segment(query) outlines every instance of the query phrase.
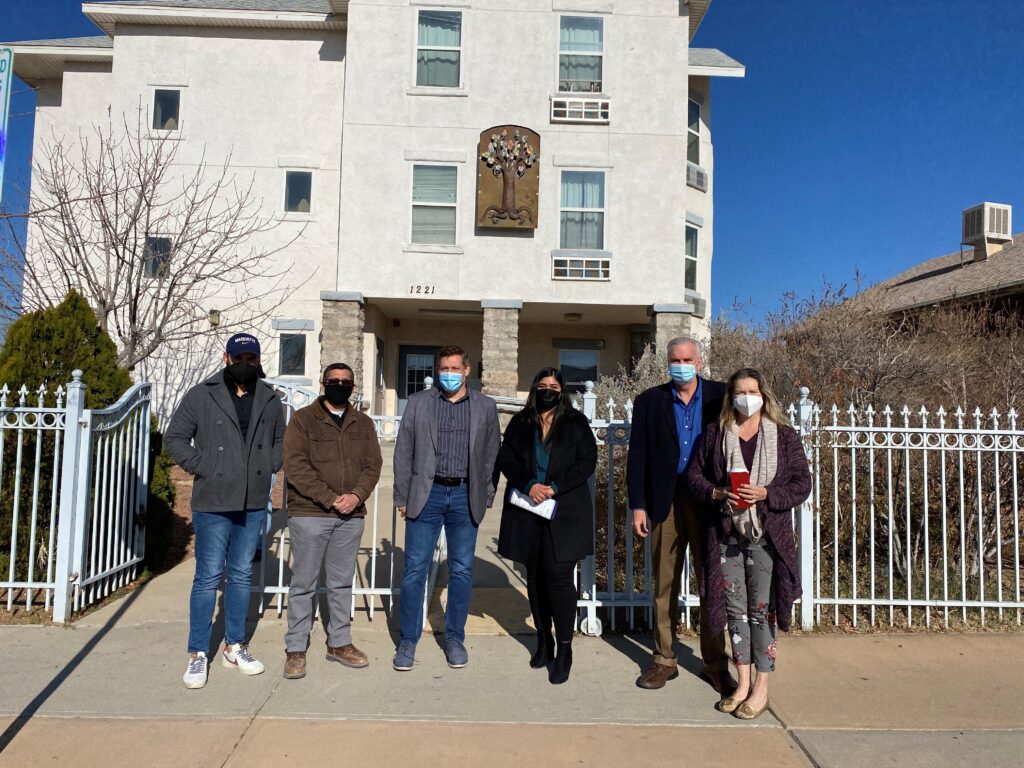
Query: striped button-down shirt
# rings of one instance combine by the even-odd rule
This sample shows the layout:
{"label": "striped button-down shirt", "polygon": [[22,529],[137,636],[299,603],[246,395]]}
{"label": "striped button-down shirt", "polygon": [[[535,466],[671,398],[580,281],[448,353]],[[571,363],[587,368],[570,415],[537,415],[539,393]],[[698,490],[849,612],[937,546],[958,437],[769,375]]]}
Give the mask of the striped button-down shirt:
{"label": "striped button-down shirt", "polygon": [[469,456],[470,408],[468,395],[452,404],[438,389],[440,401],[438,409],[438,438],[436,469],[436,476],[455,478],[464,478],[468,477]]}

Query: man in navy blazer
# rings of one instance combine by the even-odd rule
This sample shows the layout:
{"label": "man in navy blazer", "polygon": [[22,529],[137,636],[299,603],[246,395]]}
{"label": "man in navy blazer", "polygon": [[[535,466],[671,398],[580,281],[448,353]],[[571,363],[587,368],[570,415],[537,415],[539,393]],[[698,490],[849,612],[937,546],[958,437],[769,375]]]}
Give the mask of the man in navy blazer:
{"label": "man in navy blazer", "polygon": [[[654,649],[652,663],[635,682],[641,688],[658,689],[679,675],[673,642],[680,615],[678,600],[685,549],[689,546],[697,585],[704,566],[704,534],[700,511],[685,488],[684,477],[694,446],[704,426],[718,420],[722,407],[725,384],[701,378],[702,359],[699,342],[689,337],[676,337],[667,346],[669,382],[647,390],[635,398],[627,468],[627,486],[634,534],[642,538],[651,537],[653,585]],[[736,686],[729,674],[724,635],[710,636],[701,620],[701,650],[704,666],[702,676],[718,691],[727,695]]]}

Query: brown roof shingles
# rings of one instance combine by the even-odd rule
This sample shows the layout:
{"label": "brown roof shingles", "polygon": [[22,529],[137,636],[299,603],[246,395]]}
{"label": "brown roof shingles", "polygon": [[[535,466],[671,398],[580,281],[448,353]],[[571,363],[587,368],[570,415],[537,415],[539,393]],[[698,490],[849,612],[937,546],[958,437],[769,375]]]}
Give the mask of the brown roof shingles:
{"label": "brown roof shingles", "polygon": [[862,295],[862,300],[869,301],[873,308],[885,311],[898,311],[942,303],[957,299],[1003,294],[1016,288],[1017,292],[1024,293],[1024,233],[1015,236],[1004,248],[984,261],[973,262],[973,248],[964,246],[962,265],[960,251],[931,259],[871,288]]}

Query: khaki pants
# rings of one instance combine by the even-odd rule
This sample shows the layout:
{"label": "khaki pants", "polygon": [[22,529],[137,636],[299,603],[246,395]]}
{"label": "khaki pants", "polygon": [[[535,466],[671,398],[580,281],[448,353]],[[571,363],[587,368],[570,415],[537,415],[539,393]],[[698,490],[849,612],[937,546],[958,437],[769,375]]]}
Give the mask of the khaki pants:
{"label": "khaki pants", "polygon": [[[681,576],[685,550],[689,545],[697,585],[701,582],[704,566],[704,532],[697,506],[679,484],[677,488],[672,507],[666,520],[654,526],[651,535],[654,598],[653,609],[655,643],[653,658],[654,662],[675,667],[677,660],[673,645],[675,628],[680,619],[678,596],[681,586]],[[712,638],[707,631],[705,622],[700,619],[700,640],[704,669],[708,671],[724,671],[728,669],[724,632]]]}

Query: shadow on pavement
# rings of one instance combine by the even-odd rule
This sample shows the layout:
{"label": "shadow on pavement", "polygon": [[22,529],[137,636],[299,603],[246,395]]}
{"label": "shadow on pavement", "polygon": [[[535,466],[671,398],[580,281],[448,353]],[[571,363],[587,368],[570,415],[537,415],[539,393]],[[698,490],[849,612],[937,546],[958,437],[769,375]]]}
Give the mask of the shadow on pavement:
{"label": "shadow on pavement", "polygon": [[23,709],[0,735],[0,754],[5,750],[42,706],[63,684],[88,656],[115,625],[121,617],[147,587],[150,582],[145,582],[125,598],[117,610],[103,626],[99,629],[95,633],[82,648]]}

